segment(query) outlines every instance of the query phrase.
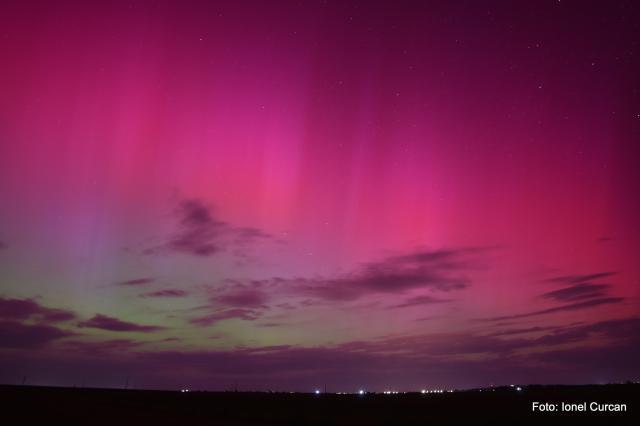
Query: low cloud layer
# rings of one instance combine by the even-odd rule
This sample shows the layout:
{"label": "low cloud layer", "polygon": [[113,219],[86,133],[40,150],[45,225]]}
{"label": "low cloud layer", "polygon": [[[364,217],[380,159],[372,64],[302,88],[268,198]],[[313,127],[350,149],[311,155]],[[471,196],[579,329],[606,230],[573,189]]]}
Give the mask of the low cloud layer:
{"label": "low cloud layer", "polygon": [[142,332],[144,333],[158,331],[163,329],[163,327],[147,325],[142,325],[130,322],[120,320],[116,318],[100,314],[97,314],[90,319],[79,323],[78,324],[79,327],[84,327],[101,329],[110,331],[123,332]]}
{"label": "low cloud layer", "polygon": [[71,332],[62,330],[53,326],[42,324],[30,325],[32,324],[25,324],[15,321],[0,321],[0,348],[9,349],[27,349],[40,348],[58,339],[75,335]]}
{"label": "low cloud layer", "polygon": [[50,308],[43,306],[32,299],[22,299],[0,298],[0,319],[18,320],[35,319],[33,320],[44,321],[54,323],[72,320],[77,316],[72,312],[67,310]]}
{"label": "low cloud layer", "polygon": [[542,293],[539,298],[556,303],[556,302],[563,303],[562,305],[555,305],[547,308],[516,314],[492,317],[487,320],[496,321],[518,319],[541,316],[543,315],[581,310],[599,306],[619,303],[624,301],[626,298],[609,295],[612,285],[595,282],[598,280],[611,277],[617,273],[614,272],[601,272],[597,273],[589,274],[568,275],[551,278],[544,282],[563,285],[561,289],[556,289]]}
{"label": "low cloud layer", "polygon": [[[70,343],[71,351],[26,352],[18,356],[8,353],[0,354],[0,361],[10,368],[2,371],[0,380],[11,382],[11,371],[24,371],[27,365],[35,366],[27,370],[35,382],[42,376],[53,381],[52,372],[69,380],[91,377],[91,385],[121,385],[112,378],[121,376],[123,371],[134,372],[133,379],[141,388],[178,388],[186,384],[195,389],[228,389],[238,382],[243,389],[309,390],[323,383],[333,391],[353,391],[354,382],[372,390],[382,390],[391,385],[413,390],[426,386],[451,387],[467,387],[516,383],[583,383],[592,381],[594,376],[602,375],[614,380],[625,380],[637,373],[636,358],[640,353],[640,317],[629,317],[572,326],[559,326],[553,330],[537,330],[538,336],[508,338],[465,332],[394,336],[366,341],[356,341],[323,347],[308,347],[281,345],[223,350],[184,351],[168,350],[146,351],[127,340],[108,340],[101,346],[88,342],[91,353],[82,349],[83,342]],[[180,371],[180,375],[167,375],[166,371]]]}
{"label": "low cloud layer", "polygon": [[286,307],[290,309],[301,308],[321,303],[346,303],[372,297],[394,295],[407,295],[407,300],[389,307],[396,308],[404,308],[452,302],[452,299],[439,296],[467,288],[472,283],[467,274],[483,263],[486,249],[474,248],[462,248],[458,249],[436,250],[419,249],[404,254],[388,256],[377,261],[365,263],[347,273],[324,277],[303,277],[287,278],[277,277],[261,280],[227,280],[221,286],[207,286],[207,304],[200,307],[212,313],[190,319],[191,324],[210,325],[226,319],[237,319],[253,321],[263,316],[268,309]]}
{"label": "low cloud layer", "polygon": [[219,310],[213,313],[193,318],[189,321],[192,324],[200,326],[209,326],[224,320],[233,319],[239,319],[248,321],[252,321],[257,319],[259,315],[256,311],[248,309],[237,308],[235,309],[227,309]]}
{"label": "low cloud layer", "polygon": [[447,250],[419,250],[406,254],[388,257],[375,262],[366,263],[360,268],[352,272],[335,277],[314,279],[310,278],[298,280],[297,291],[308,296],[328,300],[354,300],[368,295],[377,294],[402,293],[417,289],[427,289],[438,292],[447,292],[464,289],[470,285],[471,279],[465,274],[476,266],[472,261],[482,250],[468,248]]}
{"label": "low cloud layer", "polygon": [[117,285],[126,286],[141,286],[150,284],[156,281],[152,278],[146,277],[142,278],[139,278],[122,281],[117,283]]}
{"label": "low cloud layer", "polygon": [[160,290],[143,293],[138,297],[145,298],[176,298],[185,297],[189,294],[187,291],[180,289],[164,289]]}

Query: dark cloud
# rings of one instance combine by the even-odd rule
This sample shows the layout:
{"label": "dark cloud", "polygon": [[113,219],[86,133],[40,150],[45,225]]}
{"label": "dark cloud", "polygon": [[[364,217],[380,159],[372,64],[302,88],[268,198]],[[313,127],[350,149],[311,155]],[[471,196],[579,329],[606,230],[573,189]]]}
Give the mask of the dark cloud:
{"label": "dark cloud", "polygon": [[612,286],[608,284],[600,284],[593,281],[613,276],[617,272],[598,272],[600,273],[569,275],[554,277],[544,281],[568,286],[559,289],[546,292],[540,295],[541,298],[566,303],[562,305],[519,314],[501,316],[485,319],[491,321],[498,321],[527,318],[560,312],[580,310],[603,305],[622,302],[625,299],[621,297],[614,297],[608,294]]}
{"label": "dark cloud", "polygon": [[[197,352],[163,351],[116,355],[52,354],[45,358],[32,353],[20,358],[0,353],[0,360],[7,368],[0,371],[0,378],[8,382],[13,378],[9,371],[22,371],[29,365],[30,380],[35,381],[43,377],[49,381],[62,380],[66,383],[78,380],[92,386],[122,386],[122,371],[134,371],[136,383],[143,388],[176,389],[188,383],[191,388],[216,390],[233,389],[236,385],[243,390],[289,390],[308,391],[318,386],[318,379],[332,390],[354,391],[356,382],[372,390],[383,390],[390,383],[418,389],[426,383],[441,385],[445,383],[453,386],[466,387],[497,380],[511,379],[510,374],[517,370],[521,375],[531,370],[521,365],[514,366],[508,361],[503,362],[501,370],[494,370],[486,362],[470,361],[452,361],[448,363],[427,358],[414,359],[410,357],[351,351],[338,348],[304,348],[287,346],[262,351],[239,349],[227,351],[203,351]],[[167,374],[178,369],[180,374]]]}
{"label": "dark cloud", "polygon": [[273,285],[278,285],[291,293],[303,296],[331,301],[352,301],[365,296],[380,294],[399,294],[416,289],[429,289],[433,291],[444,292],[464,289],[470,285],[470,280],[465,274],[470,270],[478,267],[478,256],[486,249],[472,248],[464,248],[453,250],[426,250],[422,249],[404,255],[390,256],[379,261],[366,263],[352,272],[334,277],[322,278],[274,278],[269,282]]}
{"label": "dark cloud", "polygon": [[[551,350],[557,346],[575,342],[589,343],[589,337],[596,336],[602,338],[598,344],[606,346],[640,342],[640,317],[631,317],[584,324],[566,326],[536,327],[509,330],[488,334],[479,334],[471,332],[443,333],[420,335],[392,336],[370,341],[359,341],[347,343],[337,346],[341,349],[371,353],[390,353],[430,357],[452,357],[484,354],[492,358],[496,356],[505,357],[528,353],[528,349]],[[528,338],[520,337],[514,338],[508,336],[532,333],[540,333],[549,332],[538,337]]]}
{"label": "dark cloud", "polygon": [[637,378],[637,361],[640,357],[640,317],[627,318],[603,321],[570,328],[549,336],[545,336],[539,339],[540,343],[548,344],[581,341],[585,341],[591,336],[597,336],[605,339],[605,343],[598,346],[583,346],[567,350],[553,349],[531,354],[530,358],[541,365],[553,368],[557,376],[557,380],[567,382],[574,380],[566,373],[572,371],[581,371],[588,372],[588,378],[584,381],[604,380],[611,381],[617,378],[621,381]]}
{"label": "dark cloud", "polygon": [[229,226],[224,222],[214,219],[210,210],[200,200],[184,200],[179,203],[177,214],[182,229],[167,243],[167,248],[174,251],[183,252],[198,256],[208,256],[221,250],[216,241],[220,235]]}
{"label": "dark cloud", "polygon": [[248,289],[247,290],[228,293],[214,298],[215,301],[222,304],[235,307],[259,307],[264,306],[268,300],[267,296],[263,291]]}
{"label": "dark cloud", "polygon": [[414,320],[417,322],[421,322],[430,321],[441,317],[439,316],[432,315],[432,316],[423,317],[417,318]]}
{"label": "dark cloud", "polygon": [[42,347],[57,339],[74,335],[74,333],[62,330],[56,327],[41,324],[35,325],[29,325],[14,321],[0,321],[0,348],[21,348],[25,349],[38,348]]}
{"label": "dark cloud", "polygon": [[278,284],[264,280],[256,280],[245,282],[234,280],[225,280],[224,286],[209,288],[206,290],[212,295],[210,299],[213,305],[224,305],[233,307],[248,308],[252,308],[265,307],[270,298],[267,293],[274,290]]}
{"label": "dark cloud", "polygon": [[556,277],[547,280],[547,282],[569,285],[570,286],[547,292],[541,295],[542,298],[550,299],[562,302],[574,302],[589,299],[601,298],[606,297],[607,293],[611,286],[607,284],[597,283],[595,281],[615,275],[615,272],[599,272],[599,273],[576,275],[571,275]]}
{"label": "dark cloud", "polygon": [[0,298],[0,319],[21,320],[32,319],[40,321],[52,322],[54,323],[76,319],[76,315],[70,311],[59,309],[45,307],[31,299],[18,299]]}
{"label": "dark cloud", "polygon": [[637,358],[640,353],[640,318],[633,317],[560,328],[537,338],[502,338],[466,332],[395,336],[365,341],[358,341],[323,347],[306,347],[283,345],[260,347],[239,347],[227,350],[195,351],[139,351],[136,343],[126,340],[105,341],[102,349],[89,353],[83,343],[79,344],[80,350],[75,350],[72,343],[68,351],[0,353],[0,363],[7,368],[0,370],[0,380],[7,380],[11,371],[24,371],[27,366],[33,380],[46,380],[66,383],[77,378],[89,378],[91,386],[110,386],[116,375],[121,382],[123,371],[134,371],[138,385],[148,388],[178,388],[187,383],[195,389],[223,389],[232,387],[238,382],[243,389],[307,390],[317,386],[319,378],[333,390],[354,390],[354,383],[375,390],[384,390],[388,385],[417,389],[425,386],[452,387],[466,387],[519,383],[577,383],[592,382],[600,376],[610,381],[633,379],[637,374]]}
{"label": "dark cloud", "polygon": [[179,289],[162,289],[164,290],[159,290],[140,294],[139,297],[146,298],[173,298],[184,297],[189,294],[187,291]]}
{"label": "dark cloud", "polygon": [[252,243],[257,240],[262,239],[269,239],[273,237],[257,228],[245,227],[241,227],[232,229],[233,239],[236,244],[244,245]]}
{"label": "dark cloud", "polygon": [[488,321],[500,321],[504,320],[525,318],[549,314],[560,312],[580,310],[607,304],[620,303],[625,299],[621,297],[604,297],[580,302],[553,307],[521,314],[509,315],[489,318]]}
{"label": "dark cloud", "polygon": [[77,325],[80,327],[88,327],[120,332],[152,332],[164,329],[164,327],[144,325],[137,324],[120,320],[115,318],[104,315],[98,314],[88,320],[81,322]]}
{"label": "dark cloud", "polygon": [[249,321],[253,321],[260,317],[260,313],[254,310],[237,308],[233,309],[221,310],[207,315],[194,318],[188,321],[192,324],[202,326],[208,326],[224,320],[233,319],[239,319]]}
{"label": "dark cloud", "polygon": [[517,349],[527,347],[529,342],[527,339],[503,339],[485,335],[475,334],[467,332],[456,332],[452,333],[441,333],[421,335],[392,336],[370,341],[359,341],[351,342],[338,346],[343,349],[353,351],[360,351],[370,353],[387,353],[421,356],[428,358],[449,357],[475,355],[506,355]]}
{"label": "dark cloud", "polygon": [[281,327],[285,325],[286,324],[281,323],[277,323],[271,322],[269,323],[261,323],[256,325],[259,327],[269,328],[274,327]]}
{"label": "dark cloud", "polygon": [[627,318],[606,320],[588,324],[583,324],[570,328],[574,330],[578,329],[587,334],[594,333],[600,333],[610,338],[617,339],[640,341],[640,317],[631,317]]}
{"label": "dark cloud", "polygon": [[436,304],[452,302],[448,299],[442,299],[436,298],[432,296],[427,295],[423,295],[414,297],[408,299],[403,303],[391,306],[391,308],[398,308],[411,307],[415,306]]}
{"label": "dark cloud", "polygon": [[488,335],[493,336],[507,336],[521,334],[536,333],[553,330],[557,329],[559,327],[549,326],[545,327],[537,326],[532,327],[522,328],[517,328],[498,331]]}
{"label": "dark cloud", "polygon": [[346,279],[346,283],[351,283],[353,287],[361,287],[367,290],[385,293],[408,289],[428,287],[437,290],[445,291],[461,289],[469,286],[469,280],[458,273],[469,268],[469,264],[462,258],[472,252],[467,249],[455,250],[419,251],[405,255],[389,257],[380,261],[366,264],[360,273]]}
{"label": "dark cloud", "polygon": [[[466,288],[470,282],[465,273],[469,270],[478,267],[478,255],[486,249],[470,248],[454,250],[439,250],[431,251],[422,249],[406,254],[387,257],[377,262],[369,262],[351,272],[334,277],[296,278],[275,277],[270,279],[245,281],[227,280],[221,287],[210,287],[206,289],[210,295],[208,305],[198,306],[198,310],[213,310],[211,314],[189,320],[192,324],[207,325],[227,319],[255,320],[263,315],[265,310],[271,308],[268,304],[275,293],[281,301],[283,297],[306,298],[295,305],[279,303],[278,307],[285,309],[296,309],[296,306],[309,306],[320,302],[344,302],[353,301],[368,296],[384,294],[401,294],[416,289],[427,289],[437,292],[447,292]],[[450,302],[451,300],[422,295],[409,298],[406,302],[392,307],[396,308]],[[221,305],[231,309],[220,309]]]}
{"label": "dark cloud", "polygon": [[555,277],[551,278],[545,281],[550,282],[564,284],[576,284],[585,283],[603,278],[611,277],[617,273],[615,272],[598,272],[600,273],[586,274],[568,275]]}
{"label": "dark cloud", "polygon": [[128,351],[140,346],[145,343],[126,339],[109,339],[111,340],[95,341],[68,340],[64,342],[65,347],[76,352],[83,352],[89,354],[118,351]]}
{"label": "dark cloud", "polygon": [[257,319],[262,316],[264,312],[270,308],[267,304],[270,298],[266,291],[267,287],[273,287],[273,284],[265,281],[250,281],[246,283],[233,280],[226,280],[224,285],[220,287],[207,287],[206,292],[210,295],[208,303],[189,310],[190,312],[195,311],[210,311],[211,313],[190,319],[189,322],[196,325],[205,326],[211,325],[218,322],[230,319],[238,319],[252,321]]}
{"label": "dark cloud", "polygon": [[578,283],[572,286],[548,292],[541,295],[541,297],[558,301],[565,302],[596,298],[605,296],[607,291],[612,286],[604,284]]}
{"label": "dark cloud", "polygon": [[152,278],[145,277],[147,278],[142,278],[132,279],[124,281],[118,282],[117,285],[126,286],[137,286],[150,284],[156,281]]}
{"label": "dark cloud", "polygon": [[272,237],[259,229],[248,227],[236,227],[216,218],[213,209],[200,200],[196,199],[186,199],[179,202],[176,209],[176,216],[179,226],[178,232],[171,237],[166,244],[146,250],[148,254],[163,252],[178,252],[200,257],[207,257],[226,250],[231,247],[235,253],[243,255],[241,248],[253,243],[261,239],[268,239]]}

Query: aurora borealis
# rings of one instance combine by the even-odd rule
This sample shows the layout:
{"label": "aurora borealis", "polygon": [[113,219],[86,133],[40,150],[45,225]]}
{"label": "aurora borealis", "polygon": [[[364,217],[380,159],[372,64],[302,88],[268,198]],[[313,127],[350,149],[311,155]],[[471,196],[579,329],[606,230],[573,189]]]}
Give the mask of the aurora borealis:
{"label": "aurora borealis", "polygon": [[599,383],[638,379],[640,350],[640,166],[640,8],[631,1],[443,2],[439,1],[102,1],[3,1],[0,9],[0,382],[99,386],[156,388],[312,390],[322,385],[336,391],[465,387],[517,383]]}

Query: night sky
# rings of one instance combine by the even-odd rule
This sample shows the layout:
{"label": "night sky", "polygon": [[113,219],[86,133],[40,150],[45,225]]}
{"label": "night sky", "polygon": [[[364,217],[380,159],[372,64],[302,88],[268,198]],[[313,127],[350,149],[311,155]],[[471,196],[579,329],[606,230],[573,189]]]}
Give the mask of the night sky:
{"label": "night sky", "polygon": [[2,1],[0,10],[0,382],[80,386],[169,388],[309,391],[326,386],[331,391],[472,387],[516,383],[600,383],[640,379],[640,28],[640,8],[635,1],[200,1]]}

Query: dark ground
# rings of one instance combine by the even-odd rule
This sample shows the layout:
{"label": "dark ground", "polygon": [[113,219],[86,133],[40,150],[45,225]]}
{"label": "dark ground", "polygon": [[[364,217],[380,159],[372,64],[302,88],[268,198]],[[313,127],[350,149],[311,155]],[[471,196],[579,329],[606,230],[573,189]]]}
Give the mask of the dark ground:
{"label": "dark ground", "polygon": [[[620,385],[566,386],[525,386],[521,392],[510,387],[439,394],[425,394],[413,393],[394,395],[369,394],[362,396],[357,395],[220,392],[189,392],[64,388],[21,386],[0,386],[0,404],[5,418],[13,419],[8,424],[43,424],[128,425],[318,425],[426,425],[543,424],[596,424],[600,425],[625,424],[639,424],[640,384]],[[626,403],[628,412],[624,413],[531,413],[531,401],[550,402],[573,402]]]}

